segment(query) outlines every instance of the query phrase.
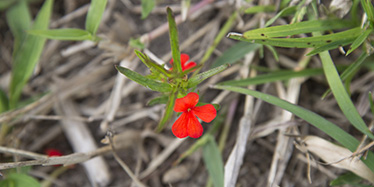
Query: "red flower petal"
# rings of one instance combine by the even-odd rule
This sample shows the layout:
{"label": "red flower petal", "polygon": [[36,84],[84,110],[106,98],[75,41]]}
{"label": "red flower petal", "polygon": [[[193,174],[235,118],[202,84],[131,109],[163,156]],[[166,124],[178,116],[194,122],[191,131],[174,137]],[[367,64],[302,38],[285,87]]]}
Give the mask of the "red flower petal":
{"label": "red flower petal", "polygon": [[46,152],[49,157],[58,156],[62,156],[63,155],[59,150],[55,149],[48,149]]}
{"label": "red flower petal", "polygon": [[195,107],[192,110],[195,115],[203,121],[208,123],[212,121],[216,116],[216,110],[212,104],[206,104],[206,105]]}
{"label": "red flower petal", "polygon": [[182,53],[180,57],[181,58],[181,62],[182,66],[189,60],[189,55]]}
{"label": "red flower petal", "polygon": [[190,62],[187,64],[182,65],[182,70],[184,71],[191,68],[195,67],[197,65],[196,62]]}
{"label": "red flower petal", "polygon": [[175,112],[187,112],[188,109],[194,107],[195,107],[198,102],[199,98],[199,95],[197,93],[191,92],[184,97],[177,99],[176,98],[174,109]]}
{"label": "red flower petal", "polygon": [[187,115],[189,120],[187,126],[188,136],[192,138],[199,138],[203,133],[203,128],[199,121],[198,120],[194,115],[192,112],[188,112]]}
{"label": "red flower petal", "polygon": [[179,138],[184,138],[188,136],[187,126],[188,122],[188,117],[187,113],[182,113],[182,114],[175,122],[172,127],[172,131],[175,136]]}

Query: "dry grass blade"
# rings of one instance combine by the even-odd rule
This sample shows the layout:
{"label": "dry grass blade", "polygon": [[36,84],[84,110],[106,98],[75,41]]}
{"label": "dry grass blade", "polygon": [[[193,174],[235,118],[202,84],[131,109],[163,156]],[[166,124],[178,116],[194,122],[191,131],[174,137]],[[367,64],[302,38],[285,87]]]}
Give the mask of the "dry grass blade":
{"label": "dry grass blade", "polygon": [[332,166],[348,170],[365,179],[374,184],[374,174],[361,160],[357,159],[348,159],[353,153],[347,149],[315,136],[305,136],[302,140],[305,145],[307,150],[312,153],[316,155],[326,162]]}

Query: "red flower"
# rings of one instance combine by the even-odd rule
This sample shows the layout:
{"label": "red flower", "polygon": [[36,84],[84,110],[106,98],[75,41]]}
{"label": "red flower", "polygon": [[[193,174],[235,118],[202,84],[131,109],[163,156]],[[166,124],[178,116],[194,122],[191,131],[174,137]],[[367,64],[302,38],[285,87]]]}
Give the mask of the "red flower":
{"label": "red flower", "polygon": [[208,104],[201,106],[196,106],[200,97],[197,93],[191,92],[182,98],[176,99],[174,110],[176,112],[183,112],[179,118],[175,122],[172,127],[172,131],[175,136],[179,138],[184,138],[188,136],[192,138],[198,138],[202,135],[203,131],[202,125],[199,122],[197,118],[198,117],[205,122],[211,122],[216,116],[216,110],[212,104]]}
{"label": "red flower", "polygon": [[[188,62],[189,58],[190,57],[186,54],[182,53],[181,56],[181,61],[182,71],[184,71],[191,68],[196,66],[197,65],[196,62]],[[171,65],[173,65],[173,59],[171,59],[170,62]],[[173,68],[170,68],[170,72],[172,69]]]}
{"label": "red flower", "polygon": [[50,157],[58,156],[62,156],[63,155],[59,150],[55,149],[49,149],[47,150],[46,151],[47,155]]}

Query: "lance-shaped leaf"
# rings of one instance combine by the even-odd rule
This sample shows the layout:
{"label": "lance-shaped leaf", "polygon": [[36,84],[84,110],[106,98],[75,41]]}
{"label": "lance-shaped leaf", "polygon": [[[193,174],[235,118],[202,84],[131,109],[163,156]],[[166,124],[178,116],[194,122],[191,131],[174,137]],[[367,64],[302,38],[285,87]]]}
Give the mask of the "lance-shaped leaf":
{"label": "lance-shaped leaf", "polygon": [[96,35],[97,30],[100,24],[102,16],[106,7],[107,1],[108,0],[91,0],[91,2],[86,18],[85,26],[86,30],[92,34],[92,35]]}
{"label": "lance-shaped leaf", "polygon": [[334,44],[334,46],[346,45],[353,42],[361,33],[361,28],[358,27],[353,29],[337,33],[320,36],[309,37],[303,38],[272,38],[262,37],[261,39],[257,38],[259,37],[253,38],[246,37],[240,34],[234,33],[229,33],[228,37],[233,39],[245,41],[255,43],[264,44],[273,46],[293,48],[315,48],[323,46],[332,43]]}
{"label": "lance-shaped leaf", "polygon": [[141,75],[141,74],[135,72],[128,69],[124,67],[118,66],[116,66],[116,69],[120,72],[126,76],[130,79],[145,87],[155,91],[162,92],[168,92],[172,91],[172,87],[167,83],[165,83],[159,82]]}
{"label": "lance-shaped leaf", "polygon": [[203,154],[204,162],[208,171],[209,174],[213,181],[214,186],[217,187],[223,187],[224,185],[224,170],[222,158],[221,154],[215,141],[213,136],[209,134],[208,135],[208,140],[206,144],[204,145],[203,150]]}
{"label": "lance-shaped leaf", "polygon": [[334,19],[332,20],[319,20],[307,21],[291,24],[264,28],[256,29],[248,31],[243,34],[244,38],[251,39],[262,39],[276,37],[282,37],[294,35],[298,34],[309,33],[317,31],[323,31],[337,29],[348,28],[352,26],[353,26],[352,22],[342,20]]}
{"label": "lance-shaped leaf", "polygon": [[191,88],[196,86],[206,79],[223,71],[229,67],[229,64],[225,64],[215,68],[211,69],[202,73],[198,74],[194,76],[188,80],[188,84],[187,88]]}
{"label": "lance-shaped leaf", "polygon": [[[15,108],[21,94],[23,87],[26,83],[31,75],[35,66],[38,62],[43,49],[45,43],[45,39],[37,36],[26,35],[24,40],[14,56],[13,62],[12,75],[9,93],[10,107],[11,109]],[[52,10],[53,0],[45,1],[36,18],[30,29],[47,29],[48,27]]]}
{"label": "lance-shaped leaf", "polygon": [[91,34],[91,33],[85,30],[69,28],[65,29],[61,29],[45,30],[29,30],[28,32],[29,34],[44,37],[49,39],[62,40],[73,40],[77,41],[84,40],[93,40],[94,37]]}
{"label": "lance-shaped leaf", "polygon": [[168,7],[167,10],[167,15],[169,26],[170,45],[171,47],[172,53],[172,57],[174,61],[173,66],[173,71],[176,71],[177,73],[181,73],[183,72],[182,69],[180,56],[179,43],[177,26],[174,18],[172,10]]}
{"label": "lance-shaped leaf", "polygon": [[177,90],[175,89],[170,93],[168,103],[167,101],[165,112],[156,129],[156,132],[161,132],[161,131],[164,127],[167,122],[169,121],[172,116],[175,102],[177,93]]}
{"label": "lance-shaped leaf", "polygon": [[167,95],[163,95],[158,97],[153,98],[147,102],[148,107],[149,106],[152,106],[158,104],[166,104],[168,102],[169,96]]}
{"label": "lance-shaped leaf", "polygon": [[373,29],[368,29],[361,33],[361,34],[352,44],[349,49],[346,55],[348,55],[362,44],[368,37],[373,31]]}
{"label": "lance-shaped leaf", "polygon": [[154,62],[146,55],[137,50],[134,51],[134,52],[143,63],[149,68],[152,73],[159,73],[163,74],[168,77],[171,77],[171,73],[168,71],[162,66]]}
{"label": "lance-shaped leaf", "polygon": [[6,94],[3,90],[0,89],[0,114],[8,110],[9,108],[9,102],[8,98]]}

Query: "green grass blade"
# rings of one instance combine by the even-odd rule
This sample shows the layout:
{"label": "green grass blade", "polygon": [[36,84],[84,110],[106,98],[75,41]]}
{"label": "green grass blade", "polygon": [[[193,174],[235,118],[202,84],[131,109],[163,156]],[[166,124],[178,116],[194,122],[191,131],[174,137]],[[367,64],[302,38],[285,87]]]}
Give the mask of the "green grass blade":
{"label": "green grass blade", "polygon": [[333,49],[350,44],[354,42],[356,38],[347,38],[347,40],[341,40],[335,41],[325,45],[323,45],[314,49],[305,56],[312,56],[322,52],[325,51]]}
{"label": "green grass blade", "polygon": [[91,40],[93,39],[92,35],[88,31],[79,29],[68,28],[67,29],[63,29],[43,30],[29,30],[28,33],[32,35],[38,36],[50,39],[61,40],[73,40],[77,41],[84,40]]}
{"label": "green grass blade", "polygon": [[141,14],[141,19],[144,19],[148,17],[148,16],[152,11],[155,5],[155,0],[141,0],[141,5],[142,9]]}
{"label": "green grass blade", "polygon": [[177,26],[176,24],[172,10],[168,7],[167,10],[167,15],[169,26],[170,45],[171,46],[172,54],[173,62],[174,60],[173,67],[173,71],[175,71],[180,74],[182,74],[182,69],[180,57],[179,43]]}
{"label": "green grass blade", "polygon": [[7,187],[26,187],[24,186],[31,187],[39,187],[42,185],[36,179],[26,174],[20,173],[10,173],[4,180],[0,181],[0,186]]}
{"label": "green grass blade", "polygon": [[[236,92],[252,96],[274,105],[282,108],[288,111],[301,118],[309,123],[313,125],[334,139],[342,145],[347,148],[351,151],[354,152],[359,144],[359,141],[336,125],[317,114],[302,107],[292,104],[287,101],[283,100],[271,95],[252,90],[244,88],[239,87],[227,86],[216,85],[214,88]],[[374,172],[374,154],[371,152],[369,152],[367,159],[362,161]]]}
{"label": "green grass blade", "polygon": [[222,65],[216,68],[211,69],[202,73],[195,75],[188,80],[188,88],[191,88],[196,86],[202,82],[206,79],[221,72],[225,70],[229,67],[229,64],[224,64],[226,65]]}
{"label": "green grass blade", "polygon": [[338,44],[345,45],[351,42],[360,35],[361,28],[355,28],[349,30],[337,33],[320,36],[301,38],[270,38],[264,37],[261,39],[253,39],[245,37],[239,34],[229,34],[229,38],[255,43],[281,47],[296,48],[306,48],[319,47],[334,42],[334,45],[340,45]]}
{"label": "green grass blade", "polygon": [[121,73],[130,79],[145,87],[155,91],[162,92],[168,92],[172,91],[172,87],[167,83],[159,82],[141,75],[138,73],[130,70],[124,67],[118,66],[116,66],[116,69]]}
{"label": "green grass blade", "polygon": [[87,15],[85,25],[85,29],[94,36],[95,36],[101,21],[105,8],[106,8],[107,0],[91,0],[91,2]]}
{"label": "green grass blade", "polygon": [[[11,81],[10,88],[10,109],[13,109],[16,105],[21,94],[23,87],[26,83],[31,75],[35,66],[39,60],[41,54],[45,43],[45,39],[40,37],[36,36],[27,35],[24,41],[17,52],[14,56]],[[36,18],[34,23],[31,27],[31,29],[47,29],[49,23],[52,10],[53,0],[46,0]]]}
{"label": "green grass blade", "polygon": [[374,136],[369,129],[359,114],[357,110],[351,100],[341,80],[332,60],[328,51],[326,51],[319,54],[327,81],[334,96],[340,108],[346,117],[351,123],[354,127],[370,138],[374,140]]}
{"label": "green grass blade", "polygon": [[8,8],[17,1],[15,0],[0,0],[0,11],[2,11]]}
{"label": "green grass blade", "polygon": [[10,7],[6,12],[6,17],[8,25],[14,37],[13,55],[16,54],[19,49],[20,45],[21,47],[21,42],[25,40],[26,34],[26,30],[30,29],[31,23],[31,15],[26,1],[19,1],[18,3]]}
{"label": "green grass blade", "polygon": [[275,11],[275,8],[277,8],[273,5],[261,5],[257,6],[253,6],[249,8],[248,8],[245,10],[244,11],[245,14],[253,14],[263,12],[271,12]]}
{"label": "green grass blade", "polygon": [[9,101],[7,96],[5,92],[1,89],[0,90],[0,114],[8,110],[9,108]]}
{"label": "green grass blade", "polygon": [[276,26],[256,29],[248,31],[243,34],[243,37],[249,39],[263,39],[275,37],[284,37],[298,34],[315,32],[316,31],[323,31],[337,29],[348,28],[353,26],[352,22],[337,19],[334,19],[330,20],[319,20],[307,21],[286,25]]}
{"label": "green grass blade", "polygon": [[156,132],[161,132],[167,122],[169,121],[173,114],[173,111],[176,98],[177,92],[177,90],[175,89],[170,93],[168,103],[167,101],[165,112],[156,129]]}
{"label": "green grass blade", "polygon": [[215,68],[224,64],[232,64],[236,62],[250,52],[253,51],[257,50],[261,45],[257,44],[253,44],[246,42],[238,42],[238,43],[234,45],[228,49],[219,57],[213,62],[212,67],[213,68]]}
{"label": "green grass blade", "polygon": [[218,85],[237,86],[245,86],[262,84],[272,82],[286,80],[293,78],[300,77],[307,77],[317,75],[322,75],[323,73],[323,69],[319,68],[314,68],[316,69],[307,69],[299,71],[289,70],[282,70],[256,76],[256,77],[238,80],[231,80],[219,83],[218,84]]}
{"label": "green grass blade", "polygon": [[[353,76],[359,69],[361,67],[365,60],[368,56],[369,55],[365,52],[363,52],[358,59],[355,60],[348,68],[344,70],[340,77],[341,77],[341,80],[344,81],[349,77]],[[322,99],[326,97],[331,91],[331,89],[329,89],[323,94]]]}
{"label": "green grass blade", "polygon": [[278,18],[292,14],[296,12],[297,8],[296,6],[289,6],[291,7],[287,7],[285,8],[281,11],[275,16],[266,22],[265,27],[267,27],[274,23]]}
{"label": "green grass blade", "polygon": [[217,187],[223,187],[224,185],[224,170],[222,158],[221,154],[215,141],[213,136],[209,134],[208,135],[208,140],[206,144],[204,145],[203,150],[203,159],[209,174],[213,181],[214,186]]}
{"label": "green grass blade", "polygon": [[346,55],[348,55],[353,51],[356,49],[368,38],[369,34],[373,32],[373,29],[368,29],[364,31],[361,35],[357,37],[355,41],[353,42],[348,51]]}
{"label": "green grass blade", "polygon": [[361,0],[361,4],[368,18],[368,19],[371,23],[372,25],[374,22],[374,10],[373,6],[371,2],[371,0]]}

